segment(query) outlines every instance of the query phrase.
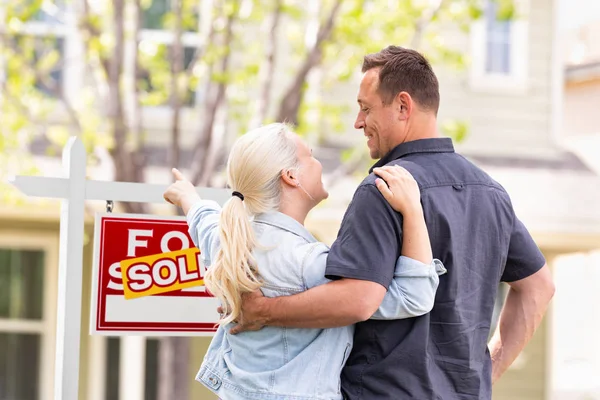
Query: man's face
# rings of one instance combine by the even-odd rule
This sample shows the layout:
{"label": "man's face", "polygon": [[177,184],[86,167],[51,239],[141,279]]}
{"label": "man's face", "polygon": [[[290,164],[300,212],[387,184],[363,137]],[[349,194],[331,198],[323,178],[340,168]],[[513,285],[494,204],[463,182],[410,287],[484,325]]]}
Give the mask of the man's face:
{"label": "man's face", "polygon": [[375,68],[368,71],[364,74],[360,84],[357,100],[359,107],[359,111],[354,126],[357,129],[363,129],[364,133],[368,140],[367,145],[370,151],[371,158],[378,159],[382,157],[395,147],[398,135],[402,136],[402,132],[406,129],[406,124],[399,119],[399,108],[395,100],[388,105],[384,105],[383,101],[377,90],[379,82],[379,69]]}

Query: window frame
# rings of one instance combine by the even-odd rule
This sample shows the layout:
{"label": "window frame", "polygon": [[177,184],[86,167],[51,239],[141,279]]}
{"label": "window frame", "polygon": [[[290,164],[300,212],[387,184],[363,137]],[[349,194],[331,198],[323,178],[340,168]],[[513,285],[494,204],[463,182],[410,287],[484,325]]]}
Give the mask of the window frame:
{"label": "window frame", "polygon": [[526,94],[529,84],[529,22],[528,18],[529,10],[529,0],[515,0],[517,15],[510,23],[510,51],[509,70],[508,74],[488,72],[486,67],[488,38],[487,21],[485,14],[471,24],[470,35],[470,51],[471,55],[470,78],[470,89],[476,92],[516,94]]}
{"label": "window frame", "polygon": [[53,399],[56,325],[56,315],[58,272],[58,256],[59,242],[57,234],[33,232],[28,230],[0,230],[0,248],[15,250],[32,250],[44,252],[44,280],[43,309],[42,320],[34,321],[20,319],[0,318],[0,332],[21,333],[25,334],[32,333],[40,335],[40,351],[39,382],[38,399],[43,400],[49,400]]}
{"label": "window frame", "polygon": [[66,24],[60,23],[55,23],[44,21],[27,21],[15,32],[21,35],[42,38],[62,39],[61,59],[59,61],[62,72],[62,78],[59,83],[60,87],[58,96],[48,96],[48,100],[58,102],[61,96],[67,96],[67,80],[64,73],[67,66],[68,48],[73,39],[69,33],[69,28]]}

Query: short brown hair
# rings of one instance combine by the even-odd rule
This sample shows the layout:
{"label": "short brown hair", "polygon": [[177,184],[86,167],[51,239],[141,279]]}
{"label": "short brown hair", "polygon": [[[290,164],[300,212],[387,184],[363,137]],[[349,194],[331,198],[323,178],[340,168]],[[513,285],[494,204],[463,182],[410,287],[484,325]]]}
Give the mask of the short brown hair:
{"label": "short brown hair", "polygon": [[367,55],[364,58],[362,69],[363,73],[374,68],[381,68],[379,72],[379,82],[378,91],[386,105],[390,104],[398,93],[405,91],[422,107],[437,114],[440,100],[438,80],[426,58],[417,51],[397,46],[388,46],[379,52]]}

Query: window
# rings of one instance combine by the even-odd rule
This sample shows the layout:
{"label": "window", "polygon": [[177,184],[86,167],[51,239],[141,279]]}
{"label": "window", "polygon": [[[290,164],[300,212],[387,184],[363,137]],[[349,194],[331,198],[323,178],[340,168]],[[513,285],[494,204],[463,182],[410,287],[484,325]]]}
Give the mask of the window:
{"label": "window", "polygon": [[43,22],[49,24],[63,24],[66,9],[65,0],[54,0],[52,1],[43,1],[38,9],[33,16],[32,19],[36,21]]}
{"label": "window", "polygon": [[64,22],[66,10],[65,1],[38,1],[28,0],[23,2],[18,2],[9,10],[9,14],[21,21],[16,25],[18,33],[11,35],[8,44],[10,49],[14,54],[14,62],[7,64],[7,75],[16,74],[22,79],[24,84],[34,88],[48,97],[55,98],[63,95],[63,71],[65,59],[65,43],[67,36],[67,31]]}
{"label": "window", "polygon": [[473,23],[471,27],[471,56],[470,83],[471,89],[475,91],[502,92],[521,94],[527,90],[528,62],[529,56],[528,47],[528,23],[526,15],[527,0],[515,0],[516,10],[516,16],[510,20],[502,20],[498,14],[498,2],[487,0],[484,10],[483,17]]}
{"label": "window", "polygon": [[[0,247],[0,318],[8,320],[5,329],[12,325],[12,330],[2,332],[0,327],[0,398],[24,400],[34,400],[38,398],[40,359],[40,343],[42,328],[41,324],[35,324],[42,320],[42,300],[44,273],[44,255],[42,251],[15,250]],[[34,325],[27,324],[34,321]]]}
{"label": "window", "polygon": [[[52,372],[54,364],[54,348],[55,292],[50,282],[55,282],[56,278],[53,268],[49,268],[56,256],[55,250],[50,246],[56,246],[54,240],[44,247],[44,238],[37,238],[41,242],[21,237],[10,243],[0,236],[0,399],[29,400],[45,400],[51,398]],[[15,243],[21,241],[26,243]]]}
{"label": "window", "polygon": [[[172,9],[171,0],[152,0],[144,9],[142,13],[142,29],[149,30],[158,30],[169,29],[168,19]],[[185,17],[183,21],[183,30],[190,32],[198,32],[198,2],[181,0],[183,2],[182,6],[186,9],[183,13]]]}
{"label": "window", "polygon": [[[120,400],[119,388],[120,376],[120,350],[122,344],[120,338],[115,337],[107,338],[106,355],[106,359],[105,400]],[[156,338],[146,338],[145,343],[145,359],[144,400],[156,400],[158,396],[158,367],[159,347],[160,341]]]}
{"label": "window", "polygon": [[[158,106],[168,104],[171,84],[170,66],[169,65],[171,46],[166,44],[155,44],[144,43],[140,46],[150,46],[154,47],[151,52],[145,54],[141,49],[140,65],[141,67],[138,76],[141,88],[141,98],[142,104],[152,106]],[[184,71],[188,68],[194,57],[196,51],[196,47],[187,46],[183,46],[183,67]],[[188,87],[187,92],[183,94],[181,105],[185,106],[193,106],[195,102],[195,96],[196,92],[192,87]],[[156,73],[161,70],[168,71],[166,74]]]}
{"label": "window", "polygon": [[498,4],[494,2],[488,2],[485,11],[486,39],[486,73],[496,73],[505,75],[509,75],[511,66],[510,64],[511,30],[511,21],[498,19]]}

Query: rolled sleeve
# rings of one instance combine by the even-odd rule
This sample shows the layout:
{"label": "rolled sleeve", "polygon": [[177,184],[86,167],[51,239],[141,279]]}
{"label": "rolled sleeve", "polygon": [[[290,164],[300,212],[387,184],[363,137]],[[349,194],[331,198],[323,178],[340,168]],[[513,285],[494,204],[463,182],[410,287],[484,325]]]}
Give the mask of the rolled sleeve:
{"label": "rolled sleeve", "polygon": [[374,185],[368,183],[362,185],[358,188],[350,205],[343,219],[337,239],[332,246],[327,260],[326,277],[330,279],[348,278],[372,281],[380,284],[387,289],[394,275],[395,266],[398,259],[401,247],[402,221],[400,214],[396,213]]}
{"label": "rolled sleeve", "polygon": [[533,274],[542,268],[546,262],[544,257],[540,250],[524,225],[519,219],[515,217],[509,245],[507,259],[504,271],[501,278],[502,282],[511,282],[523,279]]}
{"label": "rolled sleeve", "polygon": [[302,264],[302,276],[306,289],[307,289],[330,282],[330,280],[325,277],[325,270],[329,251],[329,247],[323,243],[318,242],[316,243],[311,243],[305,254]]}
{"label": "rolled sleeve", "polygon": [[186,217],[188,224],[190,237],[196,246],[200,251],[201,257],[205,266],[212,265],[212,260],[215,256],[218,250],[220,241],[219,234],[219,221],[221,208],[216,202],[208,200],[202,200],[193,205],[189,210]]}
{"label": "rolled sleeve", "polygon": [[426,314],[433,308],[436,292],[439,285],[439,275],[444,275],[447,271],[440,260],[434,259],[431,264],[426,264],[408,257],[401,256],[398,260],[392,282],[379,308],[370,319],[399,319],[415,317]]}

